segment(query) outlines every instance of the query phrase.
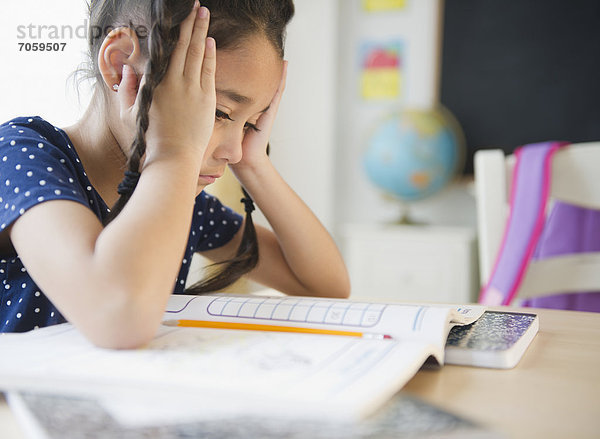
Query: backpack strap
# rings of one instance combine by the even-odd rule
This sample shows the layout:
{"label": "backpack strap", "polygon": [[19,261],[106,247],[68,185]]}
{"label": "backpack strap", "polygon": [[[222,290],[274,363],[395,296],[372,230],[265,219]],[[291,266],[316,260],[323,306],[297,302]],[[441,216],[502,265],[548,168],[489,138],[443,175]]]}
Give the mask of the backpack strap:
{"label": "backpack strap", "polygon": [[510,213],[507,221],[501,246],[496,259],[493,271],[487,284],[481,290],[479,302],[488,305],[509,305],[516,295],[543,229],[545,221],[546,207],[550,190],[552,156],[557,150],[568,144],[565,142],[546,142],[526,145],[515,150],[516,161],[512,181],[510,199]]}

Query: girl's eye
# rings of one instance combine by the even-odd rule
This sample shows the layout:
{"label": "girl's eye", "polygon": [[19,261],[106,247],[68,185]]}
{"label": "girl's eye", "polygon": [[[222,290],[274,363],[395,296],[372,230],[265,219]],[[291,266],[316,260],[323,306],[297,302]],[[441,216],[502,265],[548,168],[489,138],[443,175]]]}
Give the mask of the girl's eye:
{"label": "girl's eye", "polygon": [[256,132],[260,132],[260,131],[255,124],[247,123],[244,126],[244,131],[252,130],[252,131]]}
{"label": "girl's eye", "polygon": [[[215,112],[215,117],[216,121],[221,121],[225,120],[234,121],[228,114],[220,110],[216,109]],[[249,123],[245,123],[244,127],[244,131],[253,130],[251,131],[259,132],[260,130],[255,124]]]}
{"label": "girl's eye", "polygon": [[217,121],[226,120],[232,120],[229,115],[217,109],[215,111],[215,118]]}

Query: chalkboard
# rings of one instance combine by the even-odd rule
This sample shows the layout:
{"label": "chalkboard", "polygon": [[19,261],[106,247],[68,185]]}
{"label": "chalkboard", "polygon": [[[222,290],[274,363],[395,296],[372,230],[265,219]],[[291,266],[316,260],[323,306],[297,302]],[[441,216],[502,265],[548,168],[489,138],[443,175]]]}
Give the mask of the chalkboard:
{"label": "chalkboard", "polygon": [[441,102],[456,116],[465,133],[467,144],[467,161],[464,174],[473,173],[473,155],[475,150],[483,148],[501,148],[508,153],[523,144],[548,140],[565,140],[573,142],[600,140],[600,0],[446,0],[443,23],[441,78]]}

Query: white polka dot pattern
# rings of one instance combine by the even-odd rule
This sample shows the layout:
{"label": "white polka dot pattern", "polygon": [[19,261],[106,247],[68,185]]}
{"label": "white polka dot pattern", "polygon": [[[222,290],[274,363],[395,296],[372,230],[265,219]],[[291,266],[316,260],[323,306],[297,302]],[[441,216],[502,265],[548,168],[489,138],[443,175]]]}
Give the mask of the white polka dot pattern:
{"label": "white polka dot pattern", "polygon": [[[0,126],[0,234],[29,209],[40,203],[57,199],[74,201],[89,207],[102,222],[110,210],[91,184],[81,162],[66,133],[38,117],[17,118]],[[64,318],[37,286],[16,254],[0,254],[0,332],[21,332],[64,322]],[[242,217],[220,203],[218,199],[203,192],[197,197],[189,239],[179,274],[174,285],[174,293],[180,293],[184,291],[191,260],[194,252],[217,248],[229,242],[242,225]]]}
{"label": "white polka dot pattern", "polygon": [[242,222],[242,217],[231,209],[222,205],[220,201],[215,197],[203,192],[196,199],[192,224],[188,245],[182,263],[181,270],[175,284],[175,293],[181,293],[183,292],[193,254],[196,252],[200,252],[217,248],[229,242],[235,234],[240,229]]}

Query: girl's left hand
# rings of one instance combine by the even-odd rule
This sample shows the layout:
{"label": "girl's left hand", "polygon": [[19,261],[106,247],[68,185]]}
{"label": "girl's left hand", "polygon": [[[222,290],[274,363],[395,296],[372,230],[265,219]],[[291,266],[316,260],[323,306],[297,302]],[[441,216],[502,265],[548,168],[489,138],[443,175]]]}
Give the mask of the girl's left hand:
{"label": "girl's left hand", "polygon": [[242,143],[243,156],[240,162],[229,166],[237,177],[237,171],[248,168],[255,169],[261,166],[268,158],[266,149],[286,83],[288,61],[284,61],[283,70],[281,81],[267,111],[263,113],[257,121],[256,126],[259,131],[248,129],[244,136]]}

